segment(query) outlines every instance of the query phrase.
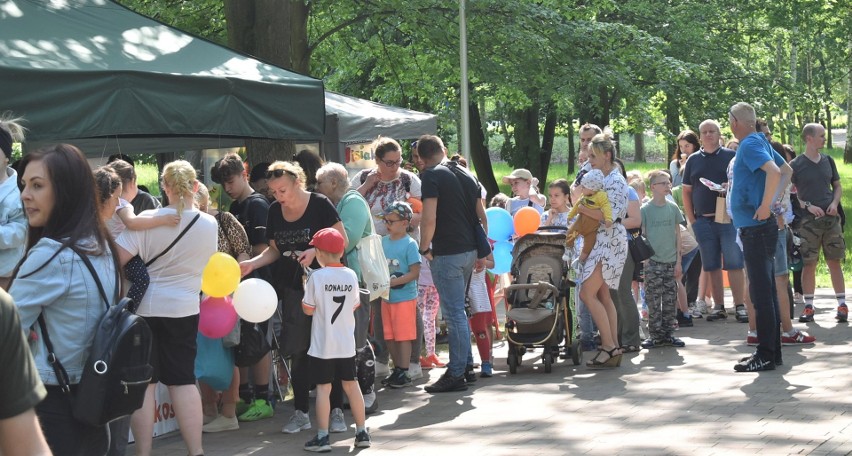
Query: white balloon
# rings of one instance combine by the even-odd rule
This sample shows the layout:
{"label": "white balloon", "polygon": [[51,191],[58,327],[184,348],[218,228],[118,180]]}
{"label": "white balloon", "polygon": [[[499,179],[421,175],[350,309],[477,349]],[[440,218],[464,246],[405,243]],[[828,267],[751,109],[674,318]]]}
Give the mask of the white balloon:
{"label": "white balloon", "polygon": [[261,279],[251,278],[240,283],[233,295],[233,305],[238,315],[244,320],[254,323],[259,323],[267,320],[277,311],[278,301],[277,295],[273,287],[267,282]]}

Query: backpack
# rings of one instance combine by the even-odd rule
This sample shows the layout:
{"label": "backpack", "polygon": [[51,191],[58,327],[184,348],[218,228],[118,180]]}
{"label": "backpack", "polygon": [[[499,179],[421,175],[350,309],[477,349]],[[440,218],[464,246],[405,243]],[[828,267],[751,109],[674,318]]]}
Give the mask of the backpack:
{"label": "backpack", "polygon": [[[104,288],[90,260],[74,246],[69,246],[80,257],[92,275],[97,285],[101,299],[106,307],[106,311],[99,321],[80,381],[73,396],[67,372],[57,358],[48,334],[43,314],[39,315],[38,321],[51,364],[63,392],[72,397],[72,412],[75,419],[91,426],[102,426],[113,420],[130,415],[143,405],[145,393],[153,375],[153,368],[150,364],[152,345],[152,333],[145,320],[131,312],[128,308],[133,302],[128,298],[123,298],[117,305],[110,307]],[[118,277],[114,293],[118,296]]]}

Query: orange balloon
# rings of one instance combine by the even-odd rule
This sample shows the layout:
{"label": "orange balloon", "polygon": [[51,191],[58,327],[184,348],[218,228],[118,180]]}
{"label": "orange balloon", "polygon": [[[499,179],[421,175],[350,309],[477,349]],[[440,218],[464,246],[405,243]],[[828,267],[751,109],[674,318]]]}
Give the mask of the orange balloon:
{"label": "orange balloon", "polygon": [[523,207],[514,216],[513,220],[516,234],[518,237],[537,231],[540,224],[540,215],[537,210],[531,207]]}

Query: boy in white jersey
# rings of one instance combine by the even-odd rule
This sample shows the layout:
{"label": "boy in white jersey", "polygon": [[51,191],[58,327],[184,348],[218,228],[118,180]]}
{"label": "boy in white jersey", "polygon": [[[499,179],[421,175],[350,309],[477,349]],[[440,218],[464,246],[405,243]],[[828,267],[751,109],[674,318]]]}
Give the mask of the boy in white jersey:
{"label": "boy in white jersey", "polygon": [[330,407],[330,394],[333,380],[339,379],[348,398],[356,425],[355,447],[360,448],[370,447],[371,439],[365,427],[365,406],[356,375],[354,330],[355,326],[354,310],[360,305],[358,280],[355,272],[341,264],[341,257],[344,251],[345,243],[343,236],[334,228],[325,228],[315,233],[310,243],[316,250],[316,258],[322,267],[311,274],[306,284],[302,307],[306,315],[313,315],[310,347],[308,351],[309,378],[316,384],[316,411],[318,426],[317,436],[305,444],[304,450],[315,452],[331,452],[328,434]]}

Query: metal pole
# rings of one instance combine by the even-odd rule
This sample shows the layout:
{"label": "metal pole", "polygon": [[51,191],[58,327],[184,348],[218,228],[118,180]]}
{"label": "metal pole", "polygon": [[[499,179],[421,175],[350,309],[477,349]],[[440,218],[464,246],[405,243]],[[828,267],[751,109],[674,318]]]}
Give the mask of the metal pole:
{"label": "metal pole", "polygon": [[459,141],[463,157],[472,165],[470,155],[470,129],[469,106],[469,97],[467,67],[466,13],[466,0],[459,0],[460,12],[460,40],[461,92],[460,110],[461,112],[461,129],[459,133]]}

